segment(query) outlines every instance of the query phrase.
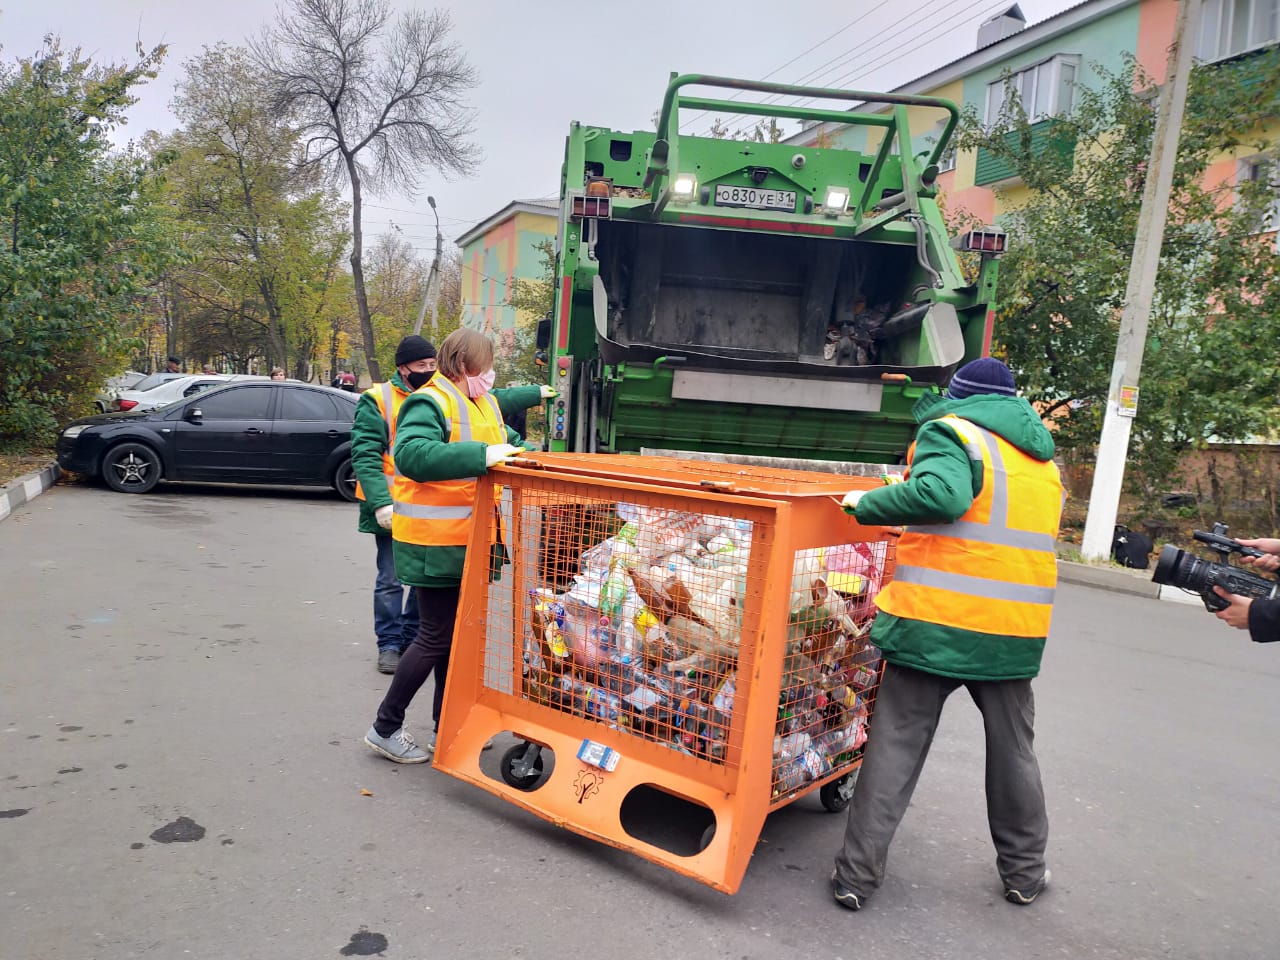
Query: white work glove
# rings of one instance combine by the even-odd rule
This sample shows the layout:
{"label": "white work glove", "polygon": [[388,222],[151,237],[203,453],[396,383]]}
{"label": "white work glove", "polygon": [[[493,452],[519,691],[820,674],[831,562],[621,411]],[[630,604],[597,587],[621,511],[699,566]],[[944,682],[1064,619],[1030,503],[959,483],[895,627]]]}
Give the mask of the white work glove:
{"label": "white work glove", "polygon": [[853,490],[845,495],[840,504],[843,511],[847,514],[854,515],[856,505],[862,497],[867,491],[863,490]]}
{"label": "white work glove", "polygon": [[558,396],[558,392],[549,386],[547,385],[540,385],[540,395],[542,399],[553,399]]}
{"label": "white work glove", "polygon": [[490,468],[524,452],[522,448],[505,443],[487,445],[486,451],[486,468]]}
{"label": "white work glove", "polygon": [[392,528],[393,512],[393,505],[388,504],[376,509],[375,514],[376,521],[380,527],[388,530]]}

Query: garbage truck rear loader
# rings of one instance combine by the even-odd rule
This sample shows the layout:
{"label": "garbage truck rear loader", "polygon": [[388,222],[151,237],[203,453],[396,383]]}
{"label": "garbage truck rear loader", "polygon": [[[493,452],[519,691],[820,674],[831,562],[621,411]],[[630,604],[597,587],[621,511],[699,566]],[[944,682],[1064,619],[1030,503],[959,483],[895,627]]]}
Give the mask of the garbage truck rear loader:
{"label": "garbage truck rear loader", "polygon": [[[936,200],[938,165],[958,118],[956,105],[937,98],[800,87],[699,75],[672,76],[653,132],[625,133],[573,123],[567,141],[562,183],[555,308],[538,330],[539,354],[559,395],[548,408],[548,449],[555,451],[638,452],[648,447],[736,455],[891,463],[903,458],[915,427],[909,411],[922,390],[945,383],[957,365],[988,352],[998,260],[1006,239],[995,227],[971,231],[951,242]],[[681,135],[681,111],[767,116],[838,125],[858,147],[805,146]],[[693,97],[686,89],[695,86],[865,105],[855,110]],[[916,153],[908,118],[926,111],[945,121],[935,144]],[[956,250],[978,253],[974,282],[966,281]]]}

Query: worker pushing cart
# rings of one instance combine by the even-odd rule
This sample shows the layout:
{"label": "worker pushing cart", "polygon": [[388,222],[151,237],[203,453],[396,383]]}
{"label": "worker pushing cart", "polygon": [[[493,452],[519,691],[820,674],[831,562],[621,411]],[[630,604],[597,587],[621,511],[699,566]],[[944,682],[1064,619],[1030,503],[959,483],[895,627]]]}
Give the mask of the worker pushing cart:
{"label": "worker pushing cart", "polygon": [[[540,454],[479,479],[482,503],[491,484],[509,489],[511,576],[491,584],[481,549],[469,550],[460,597],[455,644],[434,758],[435,766],[584,835],[633,852],[729,893],[737,890],[767,813],[815,790],[830,811],[845,808],[872,720],[881,659],[868,637],[875,596],[893,574],[893,530],[858,525],[838,507],[852,481],[836,475],[664,458]],[[661,838],[644,831],[635,814],[657,792],[681,811]],[[502,758],[498,780],[482,772],[479,753],[485,741],[508,730],[518,739]],[[473,526],[474,547],[490,535],[488,524]],[[854,480],[871,488],[880,480]]]}

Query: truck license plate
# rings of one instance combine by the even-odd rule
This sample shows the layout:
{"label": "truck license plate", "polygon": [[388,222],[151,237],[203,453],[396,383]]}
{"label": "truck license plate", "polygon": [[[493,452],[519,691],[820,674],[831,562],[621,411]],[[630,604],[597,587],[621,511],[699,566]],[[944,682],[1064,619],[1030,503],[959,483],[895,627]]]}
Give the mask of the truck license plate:
{"label": "truck license plate", "polygon": [[719,206],[740,207],[765,210],[775,210],[794,212],[796,208],[796,192],[724,185],[715,186],[714,204]]}

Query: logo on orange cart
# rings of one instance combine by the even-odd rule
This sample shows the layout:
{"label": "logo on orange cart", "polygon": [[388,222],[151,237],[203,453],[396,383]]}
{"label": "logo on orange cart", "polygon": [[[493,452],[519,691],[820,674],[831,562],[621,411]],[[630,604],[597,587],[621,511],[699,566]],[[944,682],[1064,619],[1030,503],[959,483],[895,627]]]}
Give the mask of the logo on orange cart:
{"label": "logo on orange cart", "polygon": [[603,782],[603,777],[596,771],[584,767],[579,772],[574,782],[574,789],[578,804],[582,803],[588,798],[594,796],[600,792],[600,787]]}

